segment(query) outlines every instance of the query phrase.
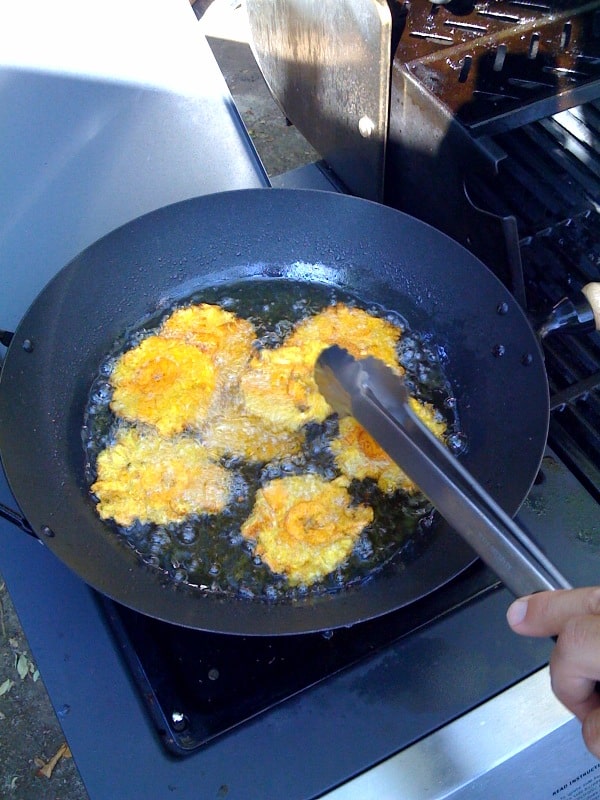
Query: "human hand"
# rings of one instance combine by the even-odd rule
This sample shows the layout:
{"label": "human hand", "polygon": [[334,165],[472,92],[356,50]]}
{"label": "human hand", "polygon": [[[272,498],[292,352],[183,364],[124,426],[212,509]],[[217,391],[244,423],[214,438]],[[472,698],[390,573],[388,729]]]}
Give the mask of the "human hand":
{"label": "human hand", "polygon": [[550,664],[551,685],[556,697],[581,720],[583,738],[587,748],[600,759],[600,694],[596,690],[596,685],[600,678],[600,586],[579,589],[542,592],[513,601],[507,612],[507,619],[511,628],[518,634],[539,637],[557,636],[557,643],[551,655]]}

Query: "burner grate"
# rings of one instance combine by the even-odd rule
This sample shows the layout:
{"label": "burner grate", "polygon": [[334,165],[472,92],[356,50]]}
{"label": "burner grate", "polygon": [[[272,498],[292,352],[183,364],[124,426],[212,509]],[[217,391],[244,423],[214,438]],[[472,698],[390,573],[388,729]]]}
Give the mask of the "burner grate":
{"label": "burner grate", "polygon": [[[476,175],[469,183],[470,190],[482,206],[500,216],[513,216],[517,219],[521,245],[528,246],[529,238],[544,234],[557,226],[565,226],[559,236],[570,240],[567,244],[559,243],[560,259],[586,258],[592,263],[586,280],[592,280],[598,268],[597,238],[590,223],[584,220],[591,213],[597,213],[600,184],[600,101],[595,101],[493,138],[493,142],[505,156],[501,163],[499,176],[492,182],[478,181]],[[572,233],[566,228],[579,217],[587,233],[577,231],[578,240],[574,243]]]}
{"label": "burner grate", "polygon": [[[490,181],[476,180],[470,188],[477,204],[500,216],[513,216],[517,223],[527,311],[533,322],[539,324],[563,297],[577,293],[587,282],[600,280],[600,102],[596,100],[494,137],[492,141],[504,155],[497,179]],[[543,341],[552,407],[549,443],[596,499],[600,501],[600,332],[582,336],[550,335]]]}
{"label": "burner grate", "polygon": [[[549,439],[551,445],[598,501],[600,498],[600,334],[596,332],[585,336],[550,336],[544,342],[546,361],[553,411],[550,424]],[[579,289],[590,280],[600,280],[600,213],[590,212],[560,225],[529,240],[521,249],[530,309],[547,310],[563,296]]]}

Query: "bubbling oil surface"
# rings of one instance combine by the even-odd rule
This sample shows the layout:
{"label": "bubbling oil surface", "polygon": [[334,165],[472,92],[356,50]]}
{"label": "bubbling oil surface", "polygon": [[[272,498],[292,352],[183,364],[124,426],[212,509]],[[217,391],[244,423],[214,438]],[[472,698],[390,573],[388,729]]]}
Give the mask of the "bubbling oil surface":
{"label": "bubbling oil surface", "polygon": [[[337,591],[368,579],[392,559],[399,558],[408,561],[415,557],[429,538],[432,509],[423,496],[398,492],[386,496],[372,480],[352,481],[349,489],[354,501],[372,506],[375,520],[361,534],[350,557],[333,572],[311,585],[290,587],[284,576],[274,574],[253,552],[253,545],[241,535],[240,528],[252,510],[257,490],[272,479],[311,472],[331,481],[339,474],[328,444],[339,433],[336,414],[322,422],[305,425],[302,452],[267,463],[248,462],[236,457],[225,458],[220,461],[233,475],[232,499],[220,515],[192,515],[180,524],[159,525],[135,523],[127,529],[110,521],[106,523],[122,541],[132,548],[146,565],[161,572],[169,581],[203,592],[266,600],[292,601],[306,595]],[[115,418],[110,408],[112,393],[109,378],[116,361],[124,351],[134,347],[147,336],[156,333],[162,321],[178,307],[199,303],[212,303],[251,321],[256,330],[256,349],[280,347],[298,322],[338,302],[357,307],[393,323],[402,330],[397,355],[404,368],[410,392],[419,400],[433,404],[447,422],[447,443],[453,450],[462,445],[456,406],[444,370],[445,352],[434,343],[430,335],[412,331],[401,315],[375,304],[369,304],[331,285],[278,279],[252,279],[204,290],[149,320],[142,321],[123,334],[100,365],[89,394],[82,431],[85,460],[85,477],[90,487],[95,481],[97,455],[113,442],[122,421]],[[90,502],[96,501],[90,491]]]}

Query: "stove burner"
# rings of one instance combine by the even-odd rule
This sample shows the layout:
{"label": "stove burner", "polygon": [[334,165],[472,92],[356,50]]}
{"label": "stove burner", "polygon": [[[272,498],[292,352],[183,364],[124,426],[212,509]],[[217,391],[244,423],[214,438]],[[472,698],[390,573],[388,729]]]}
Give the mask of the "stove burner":
{"label": "stove burner", "polygon": [[126,659],[164,746],[176,756],[188,755],[241,724],[346,668],[426,624],[453,612],[466,603],[486,594],[499,586],[499,582],[488,570],[477,565],[454,581],[444,592],[437,592],[411,606],[409,614],[404,610],[345,629],[300,635],[272,637],[249,637],[219,634],[179,628],[124,608],[103,597],[99,597],[120,649]]}

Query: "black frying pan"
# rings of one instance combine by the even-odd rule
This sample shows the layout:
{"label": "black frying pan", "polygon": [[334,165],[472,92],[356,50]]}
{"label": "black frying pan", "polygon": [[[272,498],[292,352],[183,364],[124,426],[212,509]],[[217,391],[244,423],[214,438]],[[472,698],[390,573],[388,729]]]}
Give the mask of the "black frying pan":
{"label": "black frying pan", "polygon": [[29,524],[59,558],[96,589],[131,608],[175,624],[228,633],[259,634],[295,633],[346,626],[405,606],[449,581],[474,561],[474,554],[441,519],[424,551],[409,563],[399,557],[365,584],[333,594],[284,604],[207,595],[166,583],[160,573],[144,566],[97,515],[83,475],[82,421],[89,388],[102,359],[125,329],[171,302],[217,284],[259,277],[328,283],[403,314],[414,329],[430,331],[447,353],[446,372],[453,387],[468,448],[461,462],[508,513],[514,514],[527,494],[538,471],[546,440],[549,412],[547,382],[540,348],[526,317],[501,283],[470,253],[438,231],[395,210],[366,201],[324,192],[264,189],[211,195],[169,206],[130,222],[86,249],[52,280],[26,313],[7,352],[0,382],[0,452],[10,486]]}

